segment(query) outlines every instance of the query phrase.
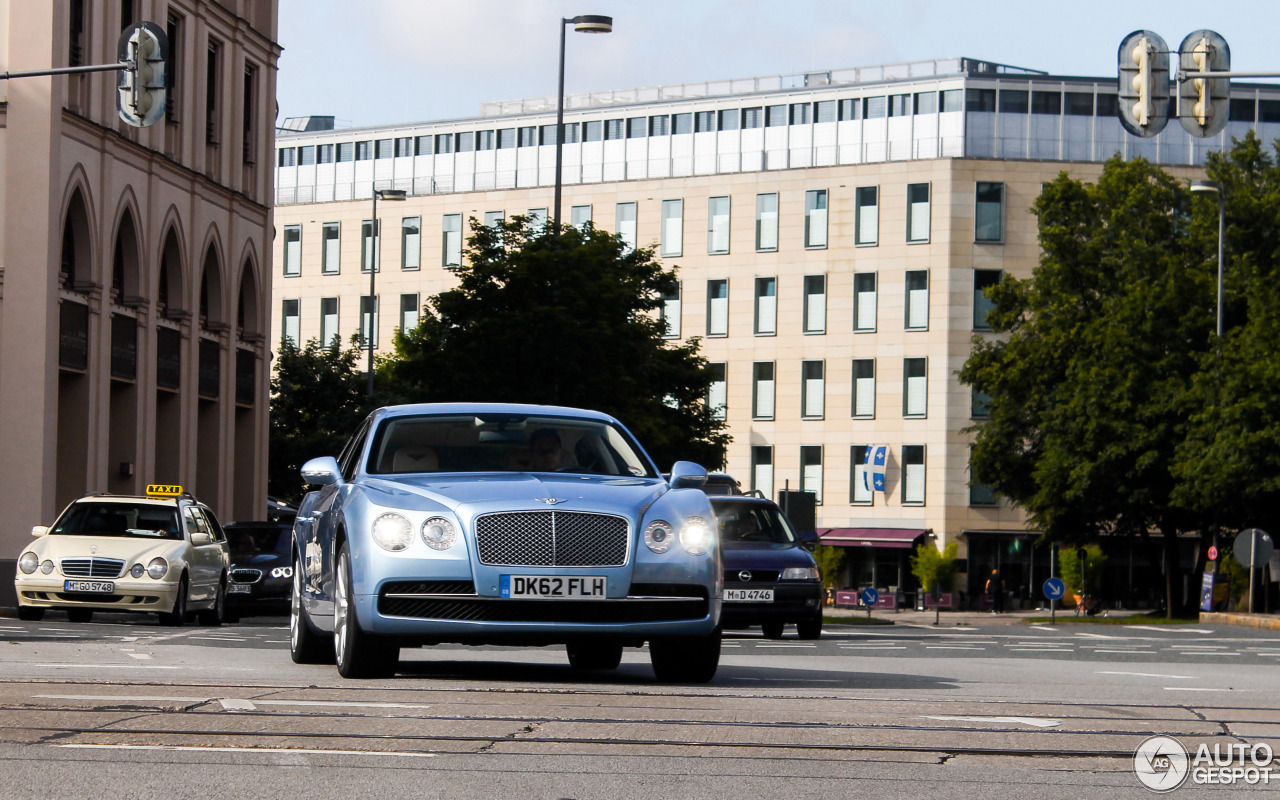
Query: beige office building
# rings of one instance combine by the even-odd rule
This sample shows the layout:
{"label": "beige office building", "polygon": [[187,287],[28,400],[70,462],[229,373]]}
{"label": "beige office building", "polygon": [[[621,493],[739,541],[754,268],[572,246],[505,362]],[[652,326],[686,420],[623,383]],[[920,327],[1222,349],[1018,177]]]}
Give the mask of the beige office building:
{"label": "beige office building", "polygon": [[10,72],[115,63],[120,32],[132,22],[152,21],[167,32],[170,49],[168,104],[163,120],[148,128],[130,128],[117,115],[117,72],[11,79],[0,84],[0,462],[5,465],[0,500],[0,558],[12,565],[35,524],[49,524],[67,502],[88,491],[138,493],[149,483],[183,484],[224,519],[260,519],[265,512],[269,304],[270,296],[277,12],[275,0],[132,0],[61,0],[1,2],[0,68]]}
{"label": "beige office building", "polygon": [[[1265,141],[1280,137],[1280,89],[1235,86],[1228,129],[1213,140],[1192,139],[1175,123],[1151,140],[1129,137],[1117,122],[1115,80],[1063,77],[965,59],[571,96],[566,117],[563,220],[619,232],[638,245],[654,245],[662,261],[679,271],[681,290],[664,307],[672,338],[703,337],[702,351],[721,375],[709,399],[723,409],[732,435],[726,471],[772,497],[785,488],[816,493],[816,526],[825,541],[850,548],[850,567],[840,584],[890,589],[912,585],[905,556],[916,542],[958,543],[967,568],[959,587],[972,601],[994,565],[1022,595],[1048,575],[1018,512],[969,479],[970,426],[983,417],[982,403],[955,376],[986,327],[983,289],[1007,273],[1027,277],[1038,262],[1036,223],[1029,210],[1043,183],[1064,170],[1089,180],[1112,153],[1148,157],[1190,178],[1209,152],[1254,126]],[[413,327],[424,299],[454,284],[447,267],[460,262],[468,222],[521,214],[546,219],[553,198],[555,98],[487,104],[478,118],[370,129],[298,131],[278,136],[273,340],[330,340],[368,329],[370,308],[376,309],[373,344],[385,353],[395,327]],[[884,492],[868,490],[859,467],[873,445],[887,446]],[[406,202],[377,204],[383,236],[376,248],[370,223],[373,187],[408,191]],[[370,301],[368,267],[379,259],[375,300]]]}

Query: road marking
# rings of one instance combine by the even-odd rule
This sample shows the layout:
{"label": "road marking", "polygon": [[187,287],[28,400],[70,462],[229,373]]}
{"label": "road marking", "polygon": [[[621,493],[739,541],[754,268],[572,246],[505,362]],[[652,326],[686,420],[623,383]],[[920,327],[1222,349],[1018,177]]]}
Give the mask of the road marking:
{"label": "road marking", "polygon": [[983,647],[964,646],[954,645],[925,645],[925,649],[941,649],[964,650],[971,650],[982,651],[986,649]]}
{"label": "road marking", "polygon": [[232,642],[240,642],[247,641],[247,639],[241,638],[224,637],[216,636],[210,636],[204,637],[192,636],[191,640],[221,641]]}
{"label": "road marking", "polygon": [[1043,652],[1066,653],[1074,653],[1074,650],[1048,647],[1035,647],[1019,646],[1012,649],[1008,652]]}
{"label": "road marking", "polygon": [[1156,653],[1150,650],[1118,649],[1110,649],[1096,648],[1092,650],[1095,653],[1128,654],[1148,654],[1155,655]]}
{"label": "road marking", "polygon": [[1229,688],[1209,688],[1187,687],[1162,687],[1167,691],[1205,692],[1226,692],[1233,691]]}
{"label": "road marking", "polygon": [[404,751],[379,751],[273,748],[213,746],[144,745],[139,744],[54,744],[55,747],[75,749],[118,749],[181,752],[210,752],[331,755],[335,754],[367,756],[428,758],[436,757],[436,753],[424,753]]}
{"label": "road marking", "polygon": [[40,694],[33,697],[41,699],[53,699],[97,701],[166,702],[189,703],[206,703],[216,699],[226,708],[230,710],[233,706],[238,710],[249,710],[256,706],[364,708],[405,709],[420,710],[434,708],[429,704],[415,704],[380,702],[323,701],[291,700],[253,700],[230,698],[218,698],[206,696],[154,696],[45,694]]}
{"label": "road marking", "polygon": [[[96,669],[153,669],[158,670],[162,669],[166,670],[179,669],[179,666],[148,665],[140,664],[96,664],[74,663],[50,663],[48,664],[37,664],[37,668],[48,668],[52,669],[63,668]],[[231,669],[223,667],[219,669]]]}
{"label": "road marking", "polygon": [[130,652],[126,654],[133,658],[143,660],[148,660],[153,658],[153,656],[149,654],[145,653],[136,653]]}
{"label": "road marking", "polygon": [[1096,674],[1113,675],[1125,675],[1141,677],[1175,679],[1193,679],[1193,676],[1188,676],[1164,674],[1159,674],[1135,672],[1113,671],[1097,671]]}
{"label": "road marking", "polygon": [[1125,627],[1129,629],[1144,630],[1149,630],[1164,633],[1198,634],[1202,635],[1211,634],[1215,631],[1209,629],[1191,628],[1187,628],[1175,626],[1152,626],[1130,625]]}
{"label": "road marking", "polygon": [[984,716],[924,716],[923,718],[941,721],[956,721],[979,722],[1007,723],[1023,724],[1041,728],[1056,727],[1062,724],[1061,720],[1046,718],[1003,716],[988,717]]}
{"label": "road marking", "polygon": [[813,648],[817,645],[811,644],[785,643],[759,643],[755,645],[758,648]]}
{"label": "road marking", "polygon": [[224,710],[233,711],[256,711],[257,709],[253,702],[241,699],[223,698],[219,698],[219,702]]}

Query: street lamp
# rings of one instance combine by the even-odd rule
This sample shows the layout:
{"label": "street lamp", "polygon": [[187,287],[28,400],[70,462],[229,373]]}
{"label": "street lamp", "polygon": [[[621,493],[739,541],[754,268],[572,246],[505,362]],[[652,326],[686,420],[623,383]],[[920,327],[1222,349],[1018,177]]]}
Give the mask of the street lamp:
{"label": "street lamp", "polygon": [[562,163],[564,100],[565,28],[572,23],[575,31],[587,33],[608,33],[612,31],[612,17],[597,15],[580,15],[573,18],[562,18],[560,33],[558,98],[555,140],[555,162],[553,230],[559,233],[562,189]]}
{"label": "street lamp", "polygon": [[1219,216],[1217,258],[1217,314],[1216,331],[1219,344],[1223,333],[1223,291],[1224,245],[1225,201],[1222,186],[1216,182],[1204,180],[1196,180],[1191,183],[1190,190],[1194,193],[1212,193],[1217,196]]}
{"label": "street lamp", "polygon": [[376,289],[376,279],[380,258],[380,226],[377,214],[377,202],[380,197],[385,201],[404,201],[407,194],[405,190],[393,189],[376,189],[376,184],[372,192],[373,203],[371,227],[372,243],[372,254],[370,260],[370,294],[368,334],[365,342],[368,352],[367,396],[372,398],[374,391],[374,343],[376,339],[377,302]]}

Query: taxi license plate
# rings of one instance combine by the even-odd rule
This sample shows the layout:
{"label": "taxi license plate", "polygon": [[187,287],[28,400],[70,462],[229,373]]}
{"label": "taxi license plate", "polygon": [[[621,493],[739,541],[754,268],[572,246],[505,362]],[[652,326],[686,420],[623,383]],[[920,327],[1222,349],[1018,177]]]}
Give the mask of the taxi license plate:
{"label": "taxi license plate", "polygon": [[229,594],[250,594],[252,590],[251,584],[235,584],[233,583],[228,585],[227,590]]}
{"label": "taxi license plate", "polygon": [[110,581],[96,581],[66,580],[64,584],[64,592],[109,594],[114,592],[114,583]]}
{"label": "taxi license plate", "polygon": [[548,576],[526,575],[500,575],[500,594],[502,598],[543,599],[603,599],[607,597],[607,578],[603,576]]}
{"label": "taxi license plate", "polygon": [[725,589],[723,592],[723,600],[733,602],[773,602],[774,598],[774,589]]}

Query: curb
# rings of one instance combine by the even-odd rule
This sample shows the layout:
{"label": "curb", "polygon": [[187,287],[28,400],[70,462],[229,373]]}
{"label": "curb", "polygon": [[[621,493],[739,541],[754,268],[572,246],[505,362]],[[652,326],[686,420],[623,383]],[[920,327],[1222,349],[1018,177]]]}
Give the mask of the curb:
{"label": "curb", "polygon": [[1212,612],[1200,612],[1199,619],[1201,623],[1210,623],[1234,625],[1270,630],[1280,630],[1280,617],[1269,615],[1238,613]]}

